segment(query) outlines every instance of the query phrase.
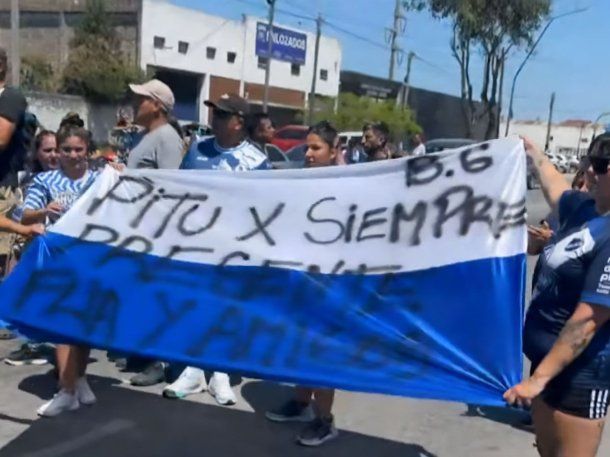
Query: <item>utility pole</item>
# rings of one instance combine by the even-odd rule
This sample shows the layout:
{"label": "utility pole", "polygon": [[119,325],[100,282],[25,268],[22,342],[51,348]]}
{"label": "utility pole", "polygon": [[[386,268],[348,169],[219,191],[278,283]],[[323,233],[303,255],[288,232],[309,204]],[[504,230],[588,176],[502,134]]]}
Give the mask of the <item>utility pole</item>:
{"label": "utility pole", "polygon": [[391,52],[389,71],[389,79],[393,81],[394,76],[395,65],[399,55],[401,56],[402,50],[398,44],[398,37],[404,34],[405,30],[405,17],[402,10],[402,0],[396,0],[394,14],[393,27],[387,31],[389,31],[389,41]]}
{"label": "utility pole", "polygon": [[545,26],[536,40],[530,48],[525,58],[518,68],[513,78],[510,96],[510,100],[506,125],[505,136],[508,136],[510,124],[514,114],[513,110],[513,106],[516,82],[521,72],[543,37],[549,28],[555,20],[568,16],[581,13],[587,10],[589,8],[582,8],[562,14],[550,18],[550,19]]}
{"label": "utility pole", "polygon": [[404,81],[403,86],[402,108],[406,108],[408,105],[408,100],[410,89],[410,78],[412,66],[412,62],[416,55],[412,50],[408,55],[407,66],[407,70]]}
{"label": "utility pole", "polygon": [[551,98],[549,108],[549,113],[547,126],[547,130],[545,146],[545,152],[548,152],[550,148],[551,130],[552,121],[554,110],[555,99],[556,95],[554,91],[551,96]]}
{"label": "utility pole", "polygon": [[263,112],[268,113],[269,92],[270,76],[272,55],[273,43],[273,29],[275,10],[275,4],[277,0],[266,0],[269,6],[268,34],[267,62],[265,72],[265,83],[264,87],[263,108]]}
{"label": "utility pole", "polygon": [[501,62],[500,75],[498,103],[497,107],[496,120],[496,138],[500,138],[501,121],[501,117],[503,105],[503,95],[504,83],[505,69],[506,55]]}
{"label": "utility pole", "polygon": [[314,109],[315,105],[316,83],[318,75],[318,69],[319,49],[320,45],[321,31],[323,20],[321,14],[318,14],[316,21],[316,40],[315,45],[314,64],[312,81],[310,94],[309,95],[309,110],[308,119],[309,125],[313,125]]}
{"label": "utility pole", "polygon": [[10,13],[11,21],[11,82],[12,86],[20,86],[20,68],[21,64],[19,26],[19,0],[11,0],[11,9]]}

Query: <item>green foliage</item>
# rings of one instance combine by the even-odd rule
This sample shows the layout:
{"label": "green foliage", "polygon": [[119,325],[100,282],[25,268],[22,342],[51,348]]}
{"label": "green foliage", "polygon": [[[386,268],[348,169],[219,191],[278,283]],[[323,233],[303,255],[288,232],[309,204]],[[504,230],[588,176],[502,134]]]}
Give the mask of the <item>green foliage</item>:
{"label": "green foliage", "polygon": [[54,92],[57,88],[57,82],[53,66],[49,63],[47,59],[41,56],[29,56],[22,58],[20,74],[21,86],[24,90]]}
{"label": "green foliage", "polygon": [[534,32],[540,27],[542,21],[549,15],[551,7],[551,0],[409,0],[406,5],[418,10],[427,9],[436,17],[442,19],[449,18],[457,25],[463,37],[481,41],[485,41],[497,39],[506,39],[512,44],[518,46],[531,44]]}
{"label": "green foliage", "polygon": [[339,95],[337,111],[331,105],[315,114],[315,121],[328,120],[340,131],[360,131],[366,122],[384,122],[389,126],[392,137],[397,139],[413,133],[421,132],[421,128],[415,121],[411,110],[398,107],[395,101],[377,101],[368,97],[361,97],[348,93],[343,93]]}
{"label": "green foliage", "polygon": [[[405,5],[409,8],[420,11],[426,9],[436,18],[450,20],[453,25],[453,36],[451,42],[451,48],[454,56],[460,66],[461,74],[461,91],[465,125],[469,134],[478,117],[487,117],[486,138],[493,138],[496,133],[499,107],[498,100],[502,88],[499,81],[510,50],[516,48],[527,48],[531,46],[537,31],[550,14],[552,0],[405,0]],[[471,57],[472,51],[479,51],[483,59],[481,93],[481,100],[485,107],[484,113],[477,115],[474,108],[472,79],[470,75],[472,63]]]}
{"label": "green foliage", "polygon": [[120,42],[116,37],[111,23],[105,9],[103,0],[88,0],[86,13],[84,18],[75,31],[75,36],[71,43],[71,51],[68,63],[63,72],[62,85],[63,91],[101,101],[117,101],[123,97],[129,83],[138,82],[144,80],[144,74],[135,64],[129,63],[120,48]]}

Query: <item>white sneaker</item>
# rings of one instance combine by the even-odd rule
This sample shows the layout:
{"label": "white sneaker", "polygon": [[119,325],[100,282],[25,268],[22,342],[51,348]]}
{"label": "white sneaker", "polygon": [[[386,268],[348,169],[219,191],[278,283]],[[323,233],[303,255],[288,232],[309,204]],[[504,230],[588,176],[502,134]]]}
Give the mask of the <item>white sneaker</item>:
{"label": "white sneaker", "polygon": [[91,389],[86,379],[86,377],[82,377],[77,380],[76,385],[76,395],[80,403],[86,405],[92,405],[96,403],[97,399],[95,395]]}
{"label": "white sneaker", "polygon": [[187,367],[175,382],[165,387],[163,391],[163,396],[169,398],[182,399],[189,395],[199,393],[205,391],[207,387],[204,371],[200,369],[192,367]]}
{"label": "white sneaker", "polygon": [[224,373],[215,372],[210,380],[209,389],[210,394],[215,397],[216,402],[221,405],[232,405],[236,404],[236,397],[230,385],[230,380],[228,375]]}
{"label": "white sneaker", "polygon": [[53,417],[58,415],[65,411],[73,411],[78,409],[80,405],[76,394],[71,394],[63,389],[61,389],[52,399],[43,405],[37,410],[37,415],[45,417]]}

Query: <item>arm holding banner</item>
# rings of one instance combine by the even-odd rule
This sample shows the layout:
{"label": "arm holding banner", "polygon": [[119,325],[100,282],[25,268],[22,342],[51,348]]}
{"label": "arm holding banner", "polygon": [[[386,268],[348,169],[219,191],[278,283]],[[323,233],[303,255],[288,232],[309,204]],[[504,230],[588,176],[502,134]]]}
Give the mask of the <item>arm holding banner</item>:
{"label": "arm holding banner", "polygon": [[535,171],[539,179],[543,193],[548,204],[554,211],[557,207],[561,196],[567,191],[571,189],[565,178],[555,167],[545,154],[536,147],[532,141],[525,137],[522,137],[527,154],[532,160]]}
{"label": "arm holding banner", "polygon": [[31,225],[24,225],[11,220],[3,215],[0,215],[0,231],[5,231],[17,234],[23,236],[28,237],[45,233],[44,232],[44,226],[39,224]]}
{"label": "arm holding banner", "polygon": [[504,394],[504,398],[509,404],[519,406],[530,406],[533,400],[545,389],[546,385],[564,369],[580,356],[590,344],[597,331],[610,319],[610,308],[602,306],[581,302],[571,317],[566,323],[556,342],[530,378],[511,388]]}

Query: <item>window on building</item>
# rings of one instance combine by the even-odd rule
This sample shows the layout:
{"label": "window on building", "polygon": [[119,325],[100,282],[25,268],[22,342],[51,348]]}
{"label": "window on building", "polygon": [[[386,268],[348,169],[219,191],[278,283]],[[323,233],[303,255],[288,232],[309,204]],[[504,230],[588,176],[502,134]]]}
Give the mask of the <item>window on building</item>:
{"label": "window on building", "polygon": [[189,47],[189,42],[179,41],[178,48],[178,52],[182,54],[187,54]]}
{"label": "window on building", "polygon": [[158,36],[154,36],[154,48],[159,49],[161,49],[165,48],[165,38],[163,37]]}
{"label": "window on building", "polygon": [[206,55],[208,59],[212,60],[215,59],[216,53],[216,48],[212,47],[207,47],[206,51]]}
{"label": "window on building", "polygon": [[258,68],[262,69],[266,69],[267,67],[268,62],[268,58],[264,57],[258,56]]}
{"label": "window on building", "polygon": [[324,69],[321,69],[320,72],[320,79],[324,81],[327,81],[328,79],[328,70]]}
{"label": "window on building", "polygon": [[291,74],[294,76],[299,76],[300,74],[301,69],[301,65],[297,64],[291,64]]}
{"label": "window on building", "polygon": [[235,63],[236,59],[237,56],[235,52],[228,52],[227,55],[227,62],[230,63]]}

